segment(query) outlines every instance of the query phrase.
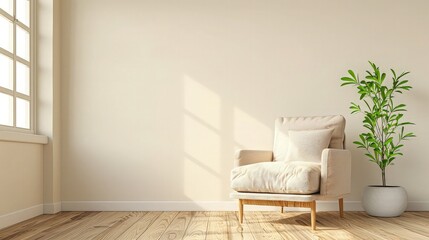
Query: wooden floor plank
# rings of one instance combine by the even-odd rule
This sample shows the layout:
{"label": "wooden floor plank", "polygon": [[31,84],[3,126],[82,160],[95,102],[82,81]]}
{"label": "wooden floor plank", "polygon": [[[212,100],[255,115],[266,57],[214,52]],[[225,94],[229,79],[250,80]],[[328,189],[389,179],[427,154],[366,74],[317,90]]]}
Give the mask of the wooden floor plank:
{"label": "wooden floor plank", "polygon": [[305,239],[315,239],[315,237],[312,233],[312,231],[310,227],[299,221],[297,221],[297,215],[303,214],[302,212],[298,213],[294,212],[287,212],[283,213],[273,212],[263,212],[261,213],[266,219],[270,219],[270,222],[273,226],[279,233],[284,239],[298,240]]}
{"label": "wooden floor plank", "polygon": [[[352,218],[354,224],[359,224],[359,220],[361,222],[360,225],[365,225],[369,230],[373,232],[377,232],[378,234],[386,239],[415,239],[413,240],[425,239],[427,240],[427,237],[417,233],[408,230],[404,228],[400,225],[394,224],[390,222],[381,220],[383,218],[378,218],[355,213],[348,213],[353,216]],[[370,226],[366,223],[370,221],[372,223]],[[375,226],[383,226],[382,228]]]}
{"label": "wooden floor plank", "polygon": [[326,225],[331,227],[334,228],[338,228],[338,230],[346,233],[340,233],[341,235],[345,235],[346,237],[349,232],[351,234],[349,238],[347,239],[353,239],[372,240],[376,240],[380,239],[377,236],[367,229],[356,225],[352,225],[349,219],[351,216],[346,213],[344,213],[344,218],[339,218],[338,213],[336,212],[324,212],[321,214],[319,214],[318,219],[319,217],[321,223],[325,223]]}
{"label": "wooden floor plank", "polygon": [[79,212],[66,212],[62,214],[48,220],[38,225],[28,228],[16,235],[16,238],[3,238],[3,240],[14,239],[18,239],[23,240],[32,238],[39,233],[51,231],[53,229],[69,223],[74,221],[75,218],[81,217],[86,214],[85,213]]}
{"label": "wooden floor plank", "polygon": [[25,225],[25,227],[19,230],[14,231],[14,234],[6,237],[0,237],[0,239],[5,240],[19,239],[21,240],[30,238],[44,231],[48,231],[54,227],[60,226],[66,222],[73,221],[72,218],[83,213],[75,212],[64,212],[66,213],[61,213],[53,215],[52,216],[51,218],[48,218],[31,226]]}
{"label": "wooden floor plank", "polygon": [[59,239],[58,235],[59,236],[65,234],[75,227],[80,226],[80,224],[91,220],[91,217],[96,215],[100,212],[80,212],[80,214],[69,219],[69,220],[62,223],[58,225],[55,225],[55,227],[44,230],[28,238],[29,239],[33,240],[34,239],[44,239],[42,240],[51,239]]}
{"label": "wooden floor plank", "polygon": [[[426,226],[421,224],[416,221],[414,221],[415,219],[406,218],[405,216],[404,216],[392,218],[387,219],[381,218],[381,220],[400,226],[410,231],[421,235],[429,239],[429,232],[427,231],[429,228],[429,218],[426,218]],[[408,215],[406,213],[403,215]]]}
{"label": "wooden floor plank", "polygon": [[[320,229],[328,234],[332,239],[351,239],[364,240],[377,239],[372,237],[371,233],[364,229],[359,227],[356,227],[355,231],[350,231],[352,227],[350,223],[347,220],[348,217],[347,214],[344,214],[344,218],[340,218],[339,213],[337,212],[329,213],[331,212],[321,212],[317,214],[318,221],[319,220],[318,224],[321,228]],[[365,233],[366,238],[361,238],[360,236],[364,235]]]}
{"label": "wooden floor plank", "polygon": [[172,221],[178,214],[178,212],[163,212],[151,225],[138,239],[145,240],[157,240],[165,231],[168,227]]}
{"label": "wooden floor plank", "polygon": [[138,221],[145,216],[147,212],[132,212],[120,218],[120,220],[115,223],[107,229],[95,237],[94,236],[93,240],[112,239],[116,239],[123,233]]}
{"label": "wooden floor plank", "polygon": [[163,212],[147,212],[143,217],[136,222],[121,234],[117,239],[120,240],[134,240],[139,238],[149,227],[161,214]]}
{"label": "wooden floor plank", "polygon": [[[367,221],[361,221],[363,220],[357,218],[352,212],[347,212],[345,215],[350,217],[347,220],[353,228],[354,229],[356,229],[356,227],[360,228],[365,229],[368,233],[362,236],[368,237],[368,238],[373,236],[377,239],[399,239],[399,238],[393,235],[393,236],[389,233],[385,232],[382,228],[371,226],[373,224],[372,221],[368,221],[371,219],[367,219]],[[359,213],[362,214],[364,213]]]}
{"label": "wooden floor plank", "polygon": [[207,212],[195,212],[185,232],[184,239],[185,240],[198,240],[205,239],[206,234],[208,225],[209,217],[209,213]]}
{"label": "wooden floor plank", "polygon": [[147,240],[172,239],[200,240],[205,239],[249,239],[253,240],[264,239],[289,239],[293,240],[308,239],[366,239],[384,239],[388,240],[403,239],[429,239],[429,212],[406,212],[398,218],[382,218],[372,217],[363,212],[345,212],[345,218],[339,218],[338,212],[317,212],[317,231],[312,231],[310,225],[310,216],[308,212],[248,212],[244,212],[245,222],[240,225],[236,212],[64,212],[54,215],[45,215],[34,218],[4,229],[0,229],[0,239],[5,240],[21,239],[26,240],[45,240],[54,239],[63,240],[74,239],[78,240],[85,239],[143,239]]}
{"label": "wooden floor plank", "polygon": [[36,227],[43,225],[44,222],[49,220],[53,218],[59,217],[61,218],[65,213],[56,213],[58,214],[46,215],[41,215],[22,222],[18,224],[13,225],[3,229],[0,232],[0,239],[7,239],[5,238],[12,239],[14,235],[15,236],[20,235],[21,232],[25,232],[26,230],[31,228]]}
{"label": "wooden floor plank", "polygon": [[250,212],[250,211],[244,213],[244,220],[245,222],[249,228],[254,238],[257,240],[261,239],[280,240],[284,239],[273,226],[267,221],[271,221],[269,219],[265,218],[261,212]]}
{"label": "wooden floor plank", "polygon": [[[428,217],[429,217],[428,213],[429,215],[429,212],[426,212],[420,211],[418,212],[407,212],[403,213],[406,215],[407,213],[409,214],[413,214],[411,215],[419,217],[424,220],[426,219],[427,220]],[[426,221],[425,220],[426,224],[427,224],[427,221]]]}
{"label": "wooden floor plank", "polygon": [[400,218],[407,222],[411,222],[416,225],[424,228],[429,229],[429,222],[428,220],[429,216],[425,216],[424,213],[429,213],[427,212],[405,212],[404,214],[399,217]]}
{"label": "wooden floor plank", "polygon": [[183,239],[186,230],[194,214],[194,212],[180,212],[171,223],[164,233],[163,234],[159,239],[162,240],[166,240]]}
{"label": "wooden floor plank", "polygon": [[254,240],[254,238],[247,224],[246,223],[240,224],[239,221],[238,216],[238,212],[226,212],[227,216],[228,234],[228,239],[231,240]]}
{"label": "wooden floor plank", "polygon": [[228,229],[227,222],[227,216],[226,218],[225,212],[210,212],[209,220],[208,225],[207,231],[206,240],[221,240],[228,239],[228,235],[227,233]]}
{"label": "wooden floor plank", "polygon": [[61,236],[61,240],[77,240],[92,239],[94,238],[103,232],[114,226],[118,223],[124,218],[131,213],[127,212],[102,212],[100,218],[96,220],[88,222],[85,228],[79,231],[75,231],[70,234],[65,236]]}

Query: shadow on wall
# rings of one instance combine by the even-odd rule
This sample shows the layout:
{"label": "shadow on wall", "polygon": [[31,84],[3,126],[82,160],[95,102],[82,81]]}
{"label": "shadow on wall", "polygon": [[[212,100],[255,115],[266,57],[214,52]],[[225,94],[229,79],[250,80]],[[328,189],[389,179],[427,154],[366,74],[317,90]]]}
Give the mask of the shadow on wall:
{"label": "shadow on wall", "polygon": [[[228,195],[229,183],[229,172],[227,170],[232,168],[234,151],[239,148],[252,148],[257,149],[263,146],[267,146],[266,142],[269,142],[273,135],[272,129],[252,117],[240,109],[230,104],[214,92],[189,76],[185,75],[183,79],[184,93],[184,114],[183,118],[184,144],[184,193],[187,198],[195,200],[203,200],[218,199]],[[205,199],[201,199],[203,190]]]}

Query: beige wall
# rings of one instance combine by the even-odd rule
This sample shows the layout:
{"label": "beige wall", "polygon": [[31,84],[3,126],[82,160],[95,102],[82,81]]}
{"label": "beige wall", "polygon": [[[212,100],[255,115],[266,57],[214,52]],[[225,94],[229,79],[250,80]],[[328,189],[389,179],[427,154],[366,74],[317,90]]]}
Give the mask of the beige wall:
{"label": "beige wall", "polygon": [[[1,191],[0,198],[0,218],[5,215],[13,212],[29,208],[40,206],[43,204],[43,147],[39,144],[8,142],[0,141],[0,151],[1,155],[0,160],[0,187]],[[3,222],[0,221],[0,228],[3,227]]]}
{"label": "beige wall", "polygon": [[427,76],[429,49],[429,27],[428,1],[332,1],[244,1],[212,0],[164,1],[64,0],[62,4],[61,20],[62,24],[62,201],[118,201],[123,200],[218,201],[229,200],[229,177],[234,150],[238,148],[270,149],[272,145],[274,119],[278,116],[341,114],[347,117],[347,144],[353,155],[353,192],[348,199],[359,201],[364,185],[380,183],[377,167],[367,162],[351,143],[362,129],[359,116],[351,116],[348,109],[349,103],[358,97],[352,88],[340,88],[340,79],[350,67],[362,72],[368,67],[367,60],[374,61],[386,70],[391,66],[399,71],[409,70],[414,88],[410,94],[398,98],[409,105],[408,119],[417,123],[413,129],[419,137],[407,143],[404,159],[388,170],[388,183],[402,185],[408,189],[410,201],[429,202],[429,192],[424,184],[429,166],[425,149],[429,140],[428,122],[429,84]]}

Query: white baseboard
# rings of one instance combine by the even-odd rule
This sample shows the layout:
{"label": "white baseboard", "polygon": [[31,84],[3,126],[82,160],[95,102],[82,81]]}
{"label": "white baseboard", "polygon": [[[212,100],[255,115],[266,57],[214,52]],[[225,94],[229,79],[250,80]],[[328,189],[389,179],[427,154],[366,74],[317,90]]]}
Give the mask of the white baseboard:
{"label": "white baseboard", "polygon": [[[61,211],[237,211],[238,208],[237,201],[62,201]],[[338,211],[338,201],[317,201],[317,211]],[[429,201],[418,201],[410,202],[409,201],[407,211],[429,211]],[[344,211],[364,211],[360,201],[344,201]],[[246,205],[244,210],[253,211],[277,211],[278,207]],[[285,208],[286,211],[308,211],[308,209],[302,208]]]}
{"label": "white baseboard", "polygon": [[[157,201],[62,201],[62,211],[235,211],[238,209],[236,201]],[[321,201],[317,203],[317,211],[338,211],[338,203],[335,201]],[[356,201],[345,201],[345,211],[363,211],[360,202]],[[278,207],[260,206],[246,205],[244,210],[257,211],[274,211],[278,209]],[[304,208],[285,208],[285,210],[289,210],[298,211],[303,210],[308,211]]]}
{"label": "white baseboard", "polygon": [[0,216],[0,229],[7,227],[12,225],[26,220],[43,214],[44,208],[42,204],[38,205],[36,205],[28,208],[5,214]]}
{"label": "white baseboard", "polygon": [[61,202],[57,202],[55,203],[44,204],[43,207],[43,213],[46,214],[53,214],[57,213],[61,211]]}
{"label": "white baseboard", "polygon": [[62,211],[229,211],[236,210],[236,202],[228,201],[199,201],[195,202],[191,201],[62,201]]}

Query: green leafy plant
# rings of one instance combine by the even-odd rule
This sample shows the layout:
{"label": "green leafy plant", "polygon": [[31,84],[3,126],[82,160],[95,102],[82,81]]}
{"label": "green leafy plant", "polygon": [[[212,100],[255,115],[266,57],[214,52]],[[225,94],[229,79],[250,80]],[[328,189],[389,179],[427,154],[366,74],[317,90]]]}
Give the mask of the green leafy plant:
{"label": "green leafy plant", "polygon": [[386,167],[392,165],[396,157],[404,155],[401,151],[403,146],[403,141],[416,136],[411,132],[405,132],[405,126],[415,124],[403,120],[406,104],[394,104],[394,98],[395,94],[401,94],[405,91],[409,91],[412,87],[407,83],[410,81],[405,79],[409,72],[404,72],[399,75],[391,68],[392,78],[391,84],[386,84],[386,73],[382,72],[374,63],[369,62],[372,68],[372,71],[366,71],[365,79],[360,80],[358,75],[352,70],[348,70],[349,76],[340,78],[342,82],[341,86],[350,85],[356,86],[359,93],[363,108],[358,104],[352,102],[350,108],[352,114],[357,113],[363,113],[363,125],[368,130],[358,135],[361,140],[352,142],[358,147],[366,150],[365,154],[369,159],[369,161],[376,163],[382,171],[382,185],[386,187]]}

